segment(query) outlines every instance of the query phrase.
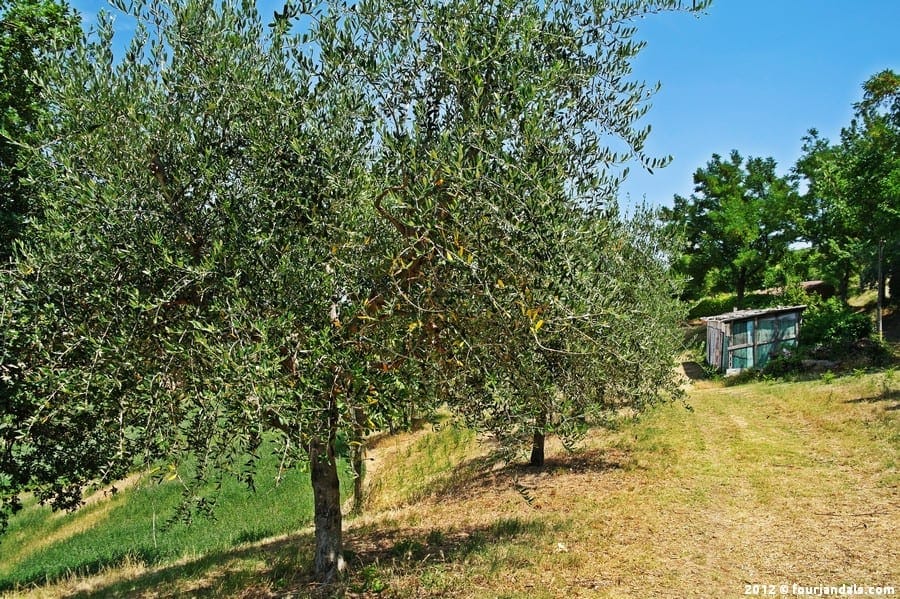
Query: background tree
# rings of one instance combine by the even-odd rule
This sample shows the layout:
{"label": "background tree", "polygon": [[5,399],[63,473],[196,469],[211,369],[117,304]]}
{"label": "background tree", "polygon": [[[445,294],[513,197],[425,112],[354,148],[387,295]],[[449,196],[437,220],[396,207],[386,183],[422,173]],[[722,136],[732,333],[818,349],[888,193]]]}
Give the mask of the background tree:
{"label": "background tree", "polygon": [[40,82],[45,63],[53,51],[70,43],[70,37],[77,29],[77,21],[64,3],[53,0],[0,0],[0,262],[5,262],[10,257],[12,241],[18,237],[24,219],[33,208],[33,200],[22,186],[22,170],[19,164],[20,144],[34,142],[35,128],[38,117],[45,107],[41,99]]}
{"label": "background tree", "polygon": [[849,128],[842,130],[841,143],[847,158],[843,164],[849,184],[848,193],[864,218],[866,225],[864,235],[883,275],[878,283],[879,305],[883,304],[885,297],[885,283],[897,269],[897,257],[900,250],[900,76],[888,69],[870,77],[863,85],[864,97],[855,107],[857,115]]}
{"label": "background tree", "polygon": [[859,272],[863,258],[865,246],[860,237],[861,230],[859,220],[860,214],[848,200],[848,183],[840,165],[844,162],[843,149],[839,146],[834,146],[819,136],[817,130],[811,130],[804,139],[803,154],[794,167],[795,173],[806,182],[807,190],[804,195],[804,217],[802,225],[803,237],[810,242],[815,253],[815,264],[826,279],[834,284],[842,301],[846,302],[849,296],[851,277]]}
{"label": "background tree", "polygon": [[779,263],[798,236],[797,226],[801,212],[796,186],[788,177],[776,175],[776,162],[770,158],[749,158],[745,161],[735,149],[726,161],[715,153],[705,168],[699,168],[694,174],[695,192],[688,198],[676,195],[673,208],[665,211],[665,218],[675,230],[681,231],[686,241],[683,254],[675,267],[688,278],[687,287],[689,297],[698,297],[708,291],[735,290],[738,306],[742,306],[745,293],[762,282],[766,267]]}
{"label": "background tree", "polygon": [[[851,274],[877,271],[878,247],[883,249],[885,279],[894,280],[900,243],[898,236],[900,229],[900,184],[900,78],[892,71],[886,70],[871,77],[863,86],[863,100],[855,105],[856,114],[850,125],[842,130],[840,143],[830,144],[813,130],[805,140],[804,152],[795,169],[808,184],[807,199],[808,208],[807,225],[813,244],[823,257],[823,267],[831,272],[838,282],[842,298],[847,298]],[[878,294],[884,299],[883,285]]]}
{"label": "background tree", "polygon": [[[563,260],[555,261],[550,278],[559,293],[531,319],[530,336],[506,334],[507,350],[488,380],[491,392],[489,404],[481,407],[479,427],[488,429],[513,450],[530,441],[532,466],[542,466],[545,458],[545,438],[552,433],[560,437],[566,447],[570,447],[591,427],[617,424],[623,414],[637,414],[658,401],[679,395],[672,361],[679,346],[678,325],[684,314],[678,298],[680,289],[666,260],[672,249],[651,212],[640,212],[626,220],[609,213],[604,218],[584,217],[580,229],[574,230]],[[519,347],[512,341],[520,337],[525,347]]]}

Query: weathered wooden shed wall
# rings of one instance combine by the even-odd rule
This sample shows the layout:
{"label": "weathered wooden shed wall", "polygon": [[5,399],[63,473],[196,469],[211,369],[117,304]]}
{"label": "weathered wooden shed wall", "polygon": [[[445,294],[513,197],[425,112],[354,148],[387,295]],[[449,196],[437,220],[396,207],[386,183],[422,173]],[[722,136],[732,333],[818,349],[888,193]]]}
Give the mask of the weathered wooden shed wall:
{"label": "weathered wooden shed wall", "polygon": [[704,318],[707,325],[707,344],[706,361],[727,374],[733,374],[746,369],[763,367],[771,358],[779,354],[785,349],[796,346],[799,335],[802,313],[806,305],[737,311]]}

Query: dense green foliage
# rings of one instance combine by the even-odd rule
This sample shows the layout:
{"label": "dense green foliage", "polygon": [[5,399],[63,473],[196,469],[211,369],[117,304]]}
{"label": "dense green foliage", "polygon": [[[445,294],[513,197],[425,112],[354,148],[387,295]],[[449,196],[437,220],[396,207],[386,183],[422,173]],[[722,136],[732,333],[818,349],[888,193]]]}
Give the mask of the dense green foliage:
{"label": "dense green foliage", "polygon": [[[689,307],[687,315],[688,319],[694,319],[722,314],[738,309],[737,296],[733,293],[720,293],[720,294],[705,296]],[[768,293],[750,293],[743,298],[743,308],[748,309],[766,308],[783,303],[781,295],[775,295]]]}
{"label": "dense green foliage", "polygon": [[810,301],[807,309],[803,315],[803,324],[800,337],[801,346],[806,348],[825,347],[832,353],[839,354],[846,351],[849,346],[855,341],[866,338],[872,333],[872,320],[867,314],[853,311],[837,298],[832,298],[825,301]]}
{"label": "dense green foliage", "polygon": [[[267,26],[249,3],[148,0],[116,5],[134,17],[138,26],[121,60],[113,55],[113,26],[109,17],[45,67],[44,112],[27,152],[28,183],[40,207],[10,268],[0,271],[0,372],[8,398],[0,438],[5,510],[14,509],[23,488],[59,508],[76,507],[85,483],[111,481],[134,469],[167,463],[182,483],[185,510],[210,508],[210,493],[232,475],[254,487],[262,438],[273,436],[286,468],[301,460],[310,467],[315,501],[316,571],[330,582],[342,567],[337,445],[356,446],[369,434],[443,402],[472,423],[514,443],[533,431],[576,434],[586,422],[625,406],[637,410],[678,390],[671,364],[679,306],[667,259],[668,244],[650,214],[626,222],[614,208],[618,164],[634,158],[649,168],[662,164],[642,152],[649,128],[637,128],[650,89],[629,80],[630,61],[640,49],[632,22],[648,12],[683,8],[677,0],[599,4],[578,0],[555,3],[372,0],[346,7],[338,3],[289,5]],[[611,135],[627,149],[616,153],[605,146]],[[302,35],[291,34],[291,18],[304,22]]]}
{"label": "dense green foliage", "polygon": [[34,199],[23,185],[23,168],[19,163],[22,144],[40,141],[35,137],[35,127],[40,116],[46,108],[41,97],[41,80],[45,65],[54,52],[69,45],[72,34],[77,30],[77,23],[64,2],[53,0],[0,0],[0,264],[10,257],[12,243],[19,235],[26,217],[35,211]]}
{"label": "dense green foliage", "polygon": [[[207,482],[231,471],[252,485],[257,449],[266,430],[280,434],[287,465],[316,446],[331,452],[337,428],[356,423],[355,405],[368,406],[362,432],[380,426],[398,404],[378,400],[379,392],[397,402],[405,397],[395,374],[379,370],[379,353],[392,351],[379,332],[393,323],[373,319],[354,333],[339,324],[364,305],[373,283],[386,275],[384,231],[358,195],[366,180],[362,150],[367,145],[359,93],[349,88],[340,64],[329,66],[327,79],[315,72],[339,53],[321,52],[315,65],[281,27],[266,29],[257,16],[236,6],[189,2],[182,5],[136,4],[131,7],[140,24],[123,62],[112,59],[112,22],[102,17],[97,35],[78,44],[68,56],[48,68],[46,96],[51,107],[40,137],[56,140],[49,152],[33,147],[31,181],[44,206],[13,269],[3,275],[3,348],[18,348],[4,362],[4,375],[18,385],[5,413],[3,471],[17,477],[5,495],[14,502],[18,487],[30,488],[58,508],[78,505],[81,485],[93,479],[113,480],[131,469],[163,458],[177,464],[191,457],[198,466],[183,488],[188,505],[205,509]],[[322,18],[320,28],[334,27],[334,19]],[[358,373],[351,389],[348,373]]]}
{"label": "dense green foliage", "polygon": [[881,245],[884,279],[894,279],[900,254],[900,132],[900,77],[888,69],[873,76],[863,85],[864,99],[856,105],[856,114],[850,125],[842,130],[840,143],[832,144],[812,130],[805,141],[804,154],[797,163],[796,172],[808,183],[807,204],[807,235],[821,256],[820,269],[836,283],[842,297],[846,299],[851,276],[856,273],[864,280],[873,281],[877,279],[877,256]]}
{"label": "dense green foliage", "polygon": [[735,150],[728,161],[716,156],[695,174],[695,193],[688,198],[675,196],[674,206],[665,215],[673,230],[681,232],[685,239],[684,251],[675,268],[687,278],[686,297],[695,300],[714,292],[737,292],[739,306],[746,291],[766,287],[783,288],[802,280],[823,279],[834,287],[845,302],[850,294],[851,280],[858,280],[861,287],[878,281],[878,254],[882,253],[882,281],[895,281],[900,241],[900,78],[888,69],[872,76],[863,86],[863,99],[855,105],[855,118],[842,130],[840,142],[833,144],[812,129],[803,141],[803,154],[787,176],[776,176],[774,160],[750,158],[745,163]]}
{"label": "dense green foliage", "polygon": [[761,284],[767,267],[782,260],[787,253],[790,243],[795,240],[798,215],[796,186],[786,178],[775,174],[776,163],[773,159],[749,158],[745,161],[737,151],[733,151],[727,161],[715,154],[705,168],[698,169],[694,175],[695,191],[688,199],[676,195],[673,208],[666,211],[666,218],[675,230],[681,230],[687,243],[677,267],[688,279],[688,295],[699,297],[711,291],[735,290],[738,307],[742,307],[744,295]]}

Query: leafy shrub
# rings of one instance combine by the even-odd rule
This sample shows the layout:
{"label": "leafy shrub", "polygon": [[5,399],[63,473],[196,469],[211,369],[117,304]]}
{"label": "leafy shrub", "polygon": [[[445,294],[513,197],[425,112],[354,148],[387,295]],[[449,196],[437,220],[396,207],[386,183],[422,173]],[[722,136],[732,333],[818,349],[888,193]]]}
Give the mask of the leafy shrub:
{"label": "leafy shrub", "polygon": [[776,356],[767,363],[763,369],[763,374],[776,377],[783,377],[787,375],[801,371],[803,367],[802,362],[802,355],[797,352],[792,352]]}
{"label": "leafy shrub", "polygon": [[869,368],[878,368],[888,366],[894,363],[894,357],[889,345],[882,341],[866,338],[851,343],[849,347],[845,349],[845,353],[841,360],[842,364],[848,368],[861,369],[864,371]]}
{"label": "leafy shrub", "polygon": [[831,299],[811,302],[804,314],[800,335],[800,342],[803,347],[825,350],[828,354],[846,353],[856,341],[867,338],[872,332],[872,321],[865,313],[858,313],[845,306],[837,297]]}
{"label": "leafy shrub", "polygon": [[[691,319],[721,314],[732,311],[737,305],[736,294],[722,294],[724,295],[702,297],[697,303],[693,305],[688,313],[688,318]],[[762,293],[747,294],[744,298],[743,309],[752,309],[769,307],[780,304],[780,296]]]}

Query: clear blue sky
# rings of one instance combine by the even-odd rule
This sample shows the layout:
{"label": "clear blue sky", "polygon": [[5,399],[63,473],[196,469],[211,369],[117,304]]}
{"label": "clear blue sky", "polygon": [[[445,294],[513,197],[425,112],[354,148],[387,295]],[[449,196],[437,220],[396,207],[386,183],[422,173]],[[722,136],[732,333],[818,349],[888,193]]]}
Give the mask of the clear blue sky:
{"label": "clear blue sky", "polygon": [[[650,175],[635,165],[622,188],[621,201],[625,206],[646,200],[651,205],[670,205],[674,194],[691,194],[693,172],[708,161],[713,153],[725,155],[736,148],[745,156],[773,156],[785,173],[799,157],[803,134],[813,126],[833,141],[852,116],[852,104],[861,98],[861,84],[873,74],[886,68],[900,70],[900,0],[716,0],[705,15],[667,14],[650,16],[639,23],[638,37],[649,43],[634,64],[634,78],[663,83],[662,90],[655,96],[645,121],[653,126],[647,149],[656,156],[673,155],[673,164]],[[89,22],[106,3],[101,0],[73,0],[73,4]],[[258,4],[264,16],[283,6],[283,0],[262,0]]]}
{"label": "clear blue sky", "polygon": [[650,175],[633,167],[622,189],[622,199],[628,193],[632,204],[644,200],[653,205],[671,205],[673,194],[688,195],[693,190],[692,176],[697,167],[704,166],[714,153],[725,155],[735,148],[745,156],[772,156],[785,174],[800,155],[803,134],[813,127],[833,141],[853,116],[852,104],[861,98],[861,84],[873,74],[887,68],[900,72],[900,0],[716,0],[705,15],[698,17],[665,13],[640,22],[638,36],[649,44],[634,64],[634,77],[663,84],[645,121],[653,126],[647,149],[656,155],[673,155],[673,164]]}

